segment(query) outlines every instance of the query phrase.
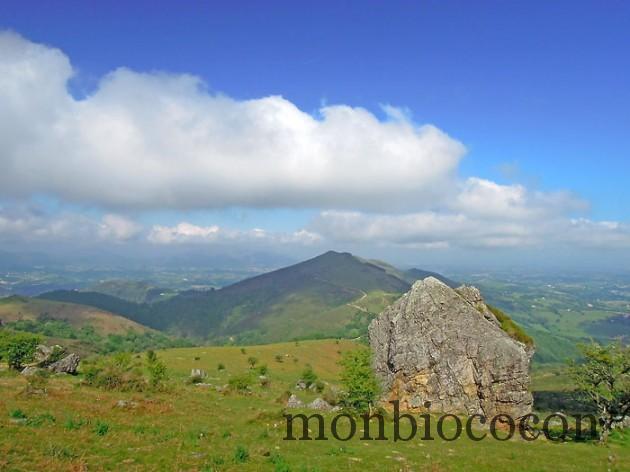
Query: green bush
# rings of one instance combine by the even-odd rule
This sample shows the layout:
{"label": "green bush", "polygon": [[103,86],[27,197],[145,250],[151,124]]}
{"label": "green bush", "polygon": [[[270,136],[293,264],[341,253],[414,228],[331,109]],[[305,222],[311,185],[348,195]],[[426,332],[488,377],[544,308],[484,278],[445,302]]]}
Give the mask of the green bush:
{"label": "green bush", "polygon": [[341,378],[346,390],[346,394],[344,401],[346,406],[359,410],[364,410],[372,405],[378,398],[380,391],[380,385],[373,372],[371,359],[371,351],[367,348],[361,348],[361,349],[350,351],[344,353],[340,362],[342,369]]}
{"label": "green bush", "polygon": [[20,409],[13,409],[15,410],[11,410],[9,414],[10,418],[15,419],[26,419],[27,417],[27,415]]}
{"label": "green bush", "polygon": [[318,377],[312,368],[311,364],[307,364],[305,370],[302,372],[301,379],[305,382],[307,387],[309,387],[317,381]]}
{"label": "green bush", "polygon": [[158,388],[163,387],[164,382],[167,380],[168,376],[166,366],[157,356],[153,350],[148,350],[146,356],[146,366],[149,373],[149,385],[153,388]]}
{"label": "green bush", "polygon": [[252,381],[252,377],[248,374],[241,375],[235,376],[229,379],[228,384],[231,390],[241,393],[247,392],[251,389]]}
{"label": "green bush", "polygon": [[96,434],[101,437],[106,435],[109,431],[110,427],[108,423],[98,420],[94,426],[93,431]]}
{"label": "green bush", "polygon": [[42,339],[38,336],[33,334],[22,332],[15,332],[4,329],[0,329],[0,360],[6,361],[10,368],[16,370],[21,370],[24,364],[32,361],[37,346]]}
{"label": "green bush", "polygon": [[85,366],[83,371],[84,375],[83,383],[88,385],[107,390],[132,391],[142,391],[146,389],[147,383],[142,374],[142,370],[138,364],[132,357],[130,353],[119,353],[111,357],[99,359],[92,363]]}
{"label": "green bush", "polygon": [[249,458],[249,454],[248,449],[241,445],[237,445],[234,455],[234,459],[236,463],[243,463],[247,462]]}

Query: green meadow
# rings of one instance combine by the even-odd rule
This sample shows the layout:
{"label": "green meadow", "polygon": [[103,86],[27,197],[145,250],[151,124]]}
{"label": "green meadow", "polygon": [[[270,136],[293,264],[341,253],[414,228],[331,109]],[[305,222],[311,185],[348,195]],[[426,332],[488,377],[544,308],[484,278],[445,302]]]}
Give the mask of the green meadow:
{"label": "green meadow", "polygon": [[[157,352],[168,368],[169,380],[161,391],[131,392],[108,391],[82,385],[82,375],[50,378],[45,393],[25,394],[27,379],[4,368],[0,377],[0,471],[167,470],[198,471],[328,471],[333,470],[426,471],[564,471],[587,470],[591,471],[630,470],[630,434],[615,433],[606,446],[593,442],[553,442],[541,437],[531,443],[518,438],[500,442],[489,437],[477,443],[463,436],[455,441],[440,440],[435,431],[437,415],[432,423],[433,441],[420,440],[421,432],[414,440],[393,442],[392,421],[386,421],[387,441],[361,440],[363,422],[357,419],[357,434],[349,441],[334,440],[329,429],[331,420],[337,413],[325,413],[327,441],[286,441],[285,405],[289,390],[306,403],[341,386],[339,361],[342,353],[359,345],[349,340],[321,340],[239,347],[205,347],[170,349]],[[569,383],[561,370],[539,369],[534,371],[533,391],[567,391]],[[309,364],[317,375],[323,392],[295,391],[295,384]],[[223,386],[246,374],[255,381],[250,391],[242,393]],[[200,386],[189,381],[192,368],[206,370],[207,376]],[[266,365],[268,385],[261,385],[257,370]],[[453,420],[445,423],[445,435],[454,434],[455,429]],[[347,421],[341,420],[340,434],[347,434]],[[401,422],[401,434],[409,434],[407,423]],[[295,414],[302,410],[287,410]]]}

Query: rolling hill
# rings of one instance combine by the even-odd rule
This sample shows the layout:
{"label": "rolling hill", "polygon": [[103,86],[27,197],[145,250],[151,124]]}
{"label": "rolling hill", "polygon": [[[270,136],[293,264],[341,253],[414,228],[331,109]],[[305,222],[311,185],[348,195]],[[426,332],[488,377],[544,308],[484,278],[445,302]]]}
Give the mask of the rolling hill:
{"label": "rolling hill", "polygon": [[373,316],[408,289],[414,280],[432,274],[452,286],[454,282],[437,274],[415,270],[404,272],[384,263],[361,259],[351,254],[330,251],[317,257],[291,266],[244,280],[217,290],[183,292],[166,300],[150,304],[129,302],[103,293],[68,291],[59,291],[43,294],[40,298],[86,304],[114,312],[148,326],[174,333],[217,340],[235,338],[242,342],[268,342],[309,337],[346,336],[360,335]]}
{"label": "rolling hill", "polygon": [[101,335],[116,334],[124,334],[131,330],[140,333],[144,333],[151,330],[145,326],[119,315],[90,306],[67,302],[61,302],[42,299],[29,298],[18,296],[12,296],[0,300],[0,320],[4,323],[10,323],[20,321],[35,321],[44,319],[65,321],[74,328],[91,327]]}

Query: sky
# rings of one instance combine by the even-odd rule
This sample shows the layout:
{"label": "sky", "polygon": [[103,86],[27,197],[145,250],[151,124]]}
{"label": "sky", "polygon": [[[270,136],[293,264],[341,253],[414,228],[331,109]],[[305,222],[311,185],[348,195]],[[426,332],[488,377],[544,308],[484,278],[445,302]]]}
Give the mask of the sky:
{"label": "sky", "polygon": [[626,2],[401,1],[383,2],[140,2],[43,2],[7,0],[0,11],[0,247],[13,251],[106,248],[123,252],[161,252],[180,247],[201,252],[263,250],[303,257],[331,249],[346,250],[407,265],[554,263],[561,266],[602,263],[617,269],[630,263],[630,185],[630,5]]}

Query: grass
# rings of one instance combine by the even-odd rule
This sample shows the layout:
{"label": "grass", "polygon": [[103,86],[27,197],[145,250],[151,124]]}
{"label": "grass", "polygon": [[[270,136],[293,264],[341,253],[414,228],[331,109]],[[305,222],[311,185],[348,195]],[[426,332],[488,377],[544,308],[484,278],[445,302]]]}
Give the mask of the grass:
{"label": "grass", "polygon": [[[172,379],[171,387],[163,392],[130,393],[108,392],[78,385],[81,378],[55,377],[50,380],[48,394],[29,398],[16,394],[24,387],[25,379],[15,375],[0,375],[0,470],[94,470],[281,471],[425,470],[444,471],[521,471],[621,470],[630,460],[627,435],[620,434],[604,447],[591,443],[554,443],[544,440],[529,443],[519,440],[500,442],[488,439],[477,443],[464,438],[456,441],[360,441],[358,432],[354,439],[344,443],[331,437],[328,441],[284,441],[285,425],[282,415],[284,393],[291,390],[307,403],[319,395],[310,391],[295,391],[294,386],[309,363],[326,388],[339,383],[341,353],[357,348],[352,341],[321,340],[246,347],[246,354],[241,354],[240,347],[201,347],[161,351],[157,354],[168,366]],[[243,394],[229,390],[222,394],[211,387],[186,384],[191,368],[200,368],[209,373],[204,382],[219,386],[227,385],[230,379],[250,373],[249,355],[268,365],[269,387],[263,387],[254,381],[251,393]],[[537,388],[556,388],[563,378],[548,369],[533,372]],[[44,421],[38,426],[11,421],[10,413],[20,410],[26,418],[53,417],[58,421]],[[119,399],[134,403],[134,408],[123,409],[116,406]],[[447,422],[446,432],[453,434],[454,424]],[[388,420],[386,435],[392,437],[393,431]],[[330,425],[333,414],[325,413],[326,424]],[[216,368],[220,362],[226,367],[220,371]],[[341,425],[340,434],[348,431]]]}
{"label": "grass", "polygon": [[503,330],[511,337],[529,346],[534,346],[534,339],[530,336],[506,314],[499,309],[491,305],[487,305],[488,309],[492,312],[499,322]]}

